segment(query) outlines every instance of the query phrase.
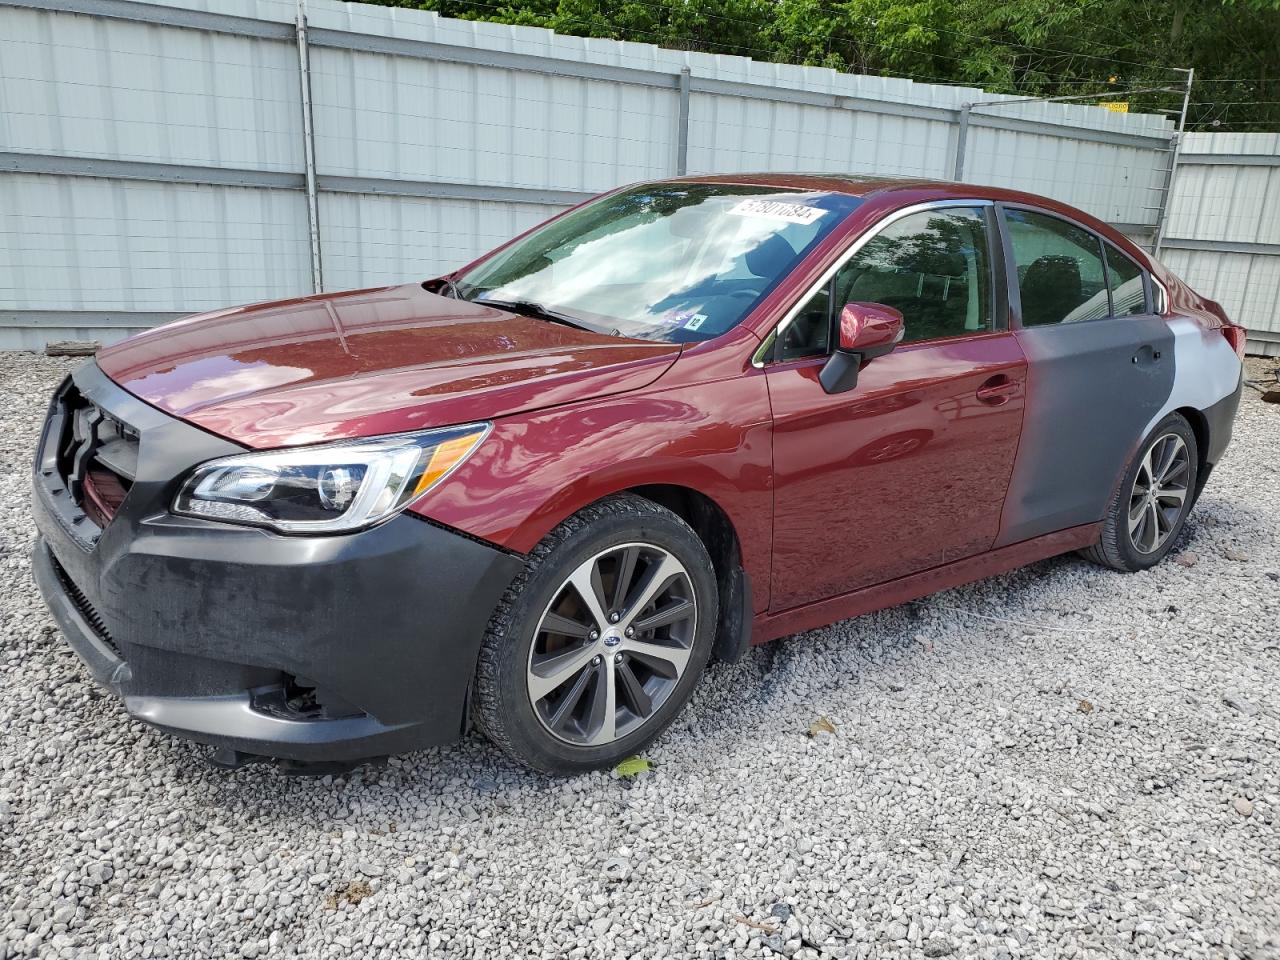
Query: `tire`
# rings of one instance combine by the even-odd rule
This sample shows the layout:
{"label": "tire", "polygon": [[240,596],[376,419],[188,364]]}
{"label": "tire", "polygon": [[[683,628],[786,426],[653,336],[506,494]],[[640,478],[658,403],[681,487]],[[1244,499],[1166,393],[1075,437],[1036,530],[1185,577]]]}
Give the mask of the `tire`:
{"label": "tire", "polygon": [[[712,563],[703,542],[682,519],[656,503],[636,495],[622,493],[593,504],[561,523],[530,553],[526,565],[501,598],[482,641],[472,693],[472,717],[486,736],[516,761],[546,773],[564,775],[611,767],[648,746],[670,723],[687,702],[709,658],[716,633],[718,594]],[[594,609],[577,585],[596,594]],[[619,579],[630,585],[620,603]]]}
{"label": "tire", "polygon": [[[1131,572],[1147,569],[1160,562],[1176,544],[1194,501],[1198,471],[1198,447],[1195,435],[1185,418],[1175,413],[1167,416],[1153,429],[1126,470],[1108,508],[1099,542],[1080,552],[1088,559],[1116,570]],[[1151,470],[1156,472],[1158,482],[1155,497],[1145,495]],[[1162,459],[1170,457],[1168,464],[1162,467]]]}

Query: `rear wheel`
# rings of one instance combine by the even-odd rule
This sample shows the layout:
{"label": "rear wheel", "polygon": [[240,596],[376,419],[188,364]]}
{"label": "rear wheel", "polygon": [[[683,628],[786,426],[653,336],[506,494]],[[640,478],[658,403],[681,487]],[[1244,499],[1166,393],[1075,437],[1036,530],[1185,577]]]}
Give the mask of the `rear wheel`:
{"label": "rear wheel", "polygon": [[473,697],[474,716],[480,728],[512,757],[538,770],[562,774],[612,766],[650,743],[683,707],[709,657],[717,619],[717,591],[710,558],[696,534],[677,515],[642,497],[622,494],[588,507],[556,528],[531,554],[527,566],[503,597],[482,643]]}
{"label": "rear wheel", "polygon": [[1081,552],[1096,562],[1122,571],[1136,571],[1154,566],[1172,549],[1181,531],[1193,501],[1198,469],[1198,450],[1195,435],[1187,421],[1180,414],[1171,414],[1159,423],[1144,443],[1126,473],[1108,510],[1099,543]]}

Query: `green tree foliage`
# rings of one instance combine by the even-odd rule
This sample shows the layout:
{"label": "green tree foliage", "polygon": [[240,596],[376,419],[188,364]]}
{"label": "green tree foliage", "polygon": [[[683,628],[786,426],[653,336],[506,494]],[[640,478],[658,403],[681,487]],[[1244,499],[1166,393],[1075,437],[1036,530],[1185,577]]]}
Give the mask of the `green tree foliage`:
{"label": "green tree foliage", "polygon": [[1180,88],[1186,76],[1171,67],[1195,67],[1196,77],[1188,119],[1191,130],[1280,130],[1280,0],[841,0],[483,0],[370,0],[388,5],[434,10],[448,17],[544,27],[566,34],[653,43],[668,47],[936,82],[969,84],[997,92],[1030,96],[1109,94],[1108,99],[1129,102],[1131,110],[1179,110],[1181,92],[1129,93],[1150,88]]}

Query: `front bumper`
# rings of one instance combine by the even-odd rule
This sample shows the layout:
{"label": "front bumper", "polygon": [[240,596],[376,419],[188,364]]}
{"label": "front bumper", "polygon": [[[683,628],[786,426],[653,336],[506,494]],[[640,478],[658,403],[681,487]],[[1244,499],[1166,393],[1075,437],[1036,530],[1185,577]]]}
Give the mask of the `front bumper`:
{"label": "front bumper", "polygon": [[364,532],[332,537],[287,537],[256,529],[173,516],[166,510],[181,479],[193,465],[241,449],[144,405],[88,364],[75,373],[71,389],[138,433],[137,473],[114,518],[101,529],[79,509],[48,453],[60,434],[59,399],[55,399],[36,462],[34,512],[39,534],[32,559],[36,580],[61,630],[100,683],[122,699],[130,714],[157,727],[197,741],[248,753],[306,761],[346,762],[453,741],[465,730],[468,691],[481,637],[497,601],[522,564],[520,558],[407,514]]}

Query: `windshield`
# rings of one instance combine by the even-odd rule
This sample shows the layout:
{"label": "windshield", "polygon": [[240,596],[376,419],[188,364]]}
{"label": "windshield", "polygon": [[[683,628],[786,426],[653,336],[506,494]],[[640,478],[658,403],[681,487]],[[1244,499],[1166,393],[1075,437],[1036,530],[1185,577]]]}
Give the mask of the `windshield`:
{"label": "windshield", "polygon": [[653,340],[684,342],[713,338],[737,325],[791,270],[801,259],[862,201],[855,196],[744,185],[667,183],[633,188],[590,203],[537,230],[455,279],[454,291],[465,299],[505,306],[610,333]]}

